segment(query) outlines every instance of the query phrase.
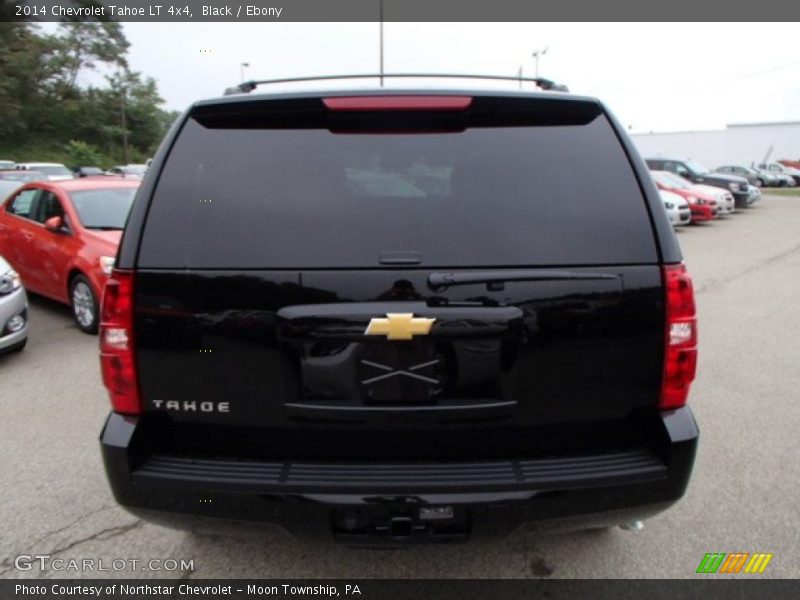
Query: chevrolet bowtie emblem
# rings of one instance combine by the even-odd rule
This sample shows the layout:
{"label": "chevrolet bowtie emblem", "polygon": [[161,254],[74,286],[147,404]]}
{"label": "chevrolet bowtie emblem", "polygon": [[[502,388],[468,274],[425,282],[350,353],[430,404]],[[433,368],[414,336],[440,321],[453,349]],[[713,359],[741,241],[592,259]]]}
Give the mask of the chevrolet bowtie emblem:
{"label": "chevrolet bowtie emblem", "polygon": [[410,340],[416,335],[427,335],[430,331],[435,318],[428,318],[414,317],[413,313],[387,313],[386,318],[372,318],[365,332],[365,335],[385,335],[389,341]]}

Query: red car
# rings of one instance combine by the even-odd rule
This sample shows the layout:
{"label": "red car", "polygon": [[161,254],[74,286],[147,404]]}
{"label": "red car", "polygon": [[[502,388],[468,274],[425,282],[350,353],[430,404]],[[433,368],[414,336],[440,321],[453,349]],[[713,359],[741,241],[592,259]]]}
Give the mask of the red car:
{"label": "red car", "polygon": [[691,216],[691,223],[713,220],[717,218],[719,213],[716,199],[711,195],[693,188],[684,187],[678,186],[673,184],[672,177],[676,177],[671,173],[660,171],[651,171],[651,175],[655,182],[658,189],[675,193],[683,197],[689,205]]}
{"label": "red car", "polygon": [[30,291],[70,305],[79,328],[86,333],[96,333],[98,325],[98,305],[107,279],[111,271],[119,242],[139,181],[99,178],[85,178],[72,180],[30,182],[10,196],[0,208],[0,252],[20,275],[26,288]]}

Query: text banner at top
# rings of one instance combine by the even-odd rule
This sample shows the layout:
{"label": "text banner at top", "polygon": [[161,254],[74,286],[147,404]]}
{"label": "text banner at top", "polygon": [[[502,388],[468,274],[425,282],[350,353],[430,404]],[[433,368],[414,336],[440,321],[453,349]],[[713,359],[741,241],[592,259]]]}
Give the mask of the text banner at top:
{"label": "text banner at top", "polygon": [[214,0],[198,1],[178,0],[171,2],[164,0],[3,0],[0,4],[0,21],[91,21],[106,20],[140,22],[315,22],[439,22],[594,21],[598,22],[621,21],[794,21],[800,19],[800,3],[787,3],[783,0],[761,0],[757,4],[747,0],[672,0],[666,3],[644,2],[640,0]]}

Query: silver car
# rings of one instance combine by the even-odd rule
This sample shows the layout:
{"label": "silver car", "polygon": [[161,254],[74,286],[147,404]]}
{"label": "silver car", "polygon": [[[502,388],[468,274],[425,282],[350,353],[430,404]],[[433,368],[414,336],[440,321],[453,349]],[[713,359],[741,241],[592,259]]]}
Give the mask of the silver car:
{"label": "silver car", "polygon": [[28,319],[28,306],[27,297],[19,276],[0,255],[0,353],[22,350],[27,341]]}

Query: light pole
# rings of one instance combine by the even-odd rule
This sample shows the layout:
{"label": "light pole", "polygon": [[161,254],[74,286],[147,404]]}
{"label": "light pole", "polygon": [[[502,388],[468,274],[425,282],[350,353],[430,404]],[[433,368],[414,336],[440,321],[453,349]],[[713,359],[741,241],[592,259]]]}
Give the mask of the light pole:
{"label": "light pole", "polygon": [[544,47],[543,49],[535,51],[531,54],[534,59],[535,63],[535,77],[538,78],[539,76],[539,57],[544,55],[548,52],[548,47]]}
{"label": "light pole", "polygon": [[240,64],[240,82],[244,82],[244,69],[250,66],[249,62],[243,62],[241,63]]}
{"label": "light pole", "polygon": [[379,57],[380,87],[384,87],[384,34],[383,11],[383,0],[380,0],[379,7]]}

